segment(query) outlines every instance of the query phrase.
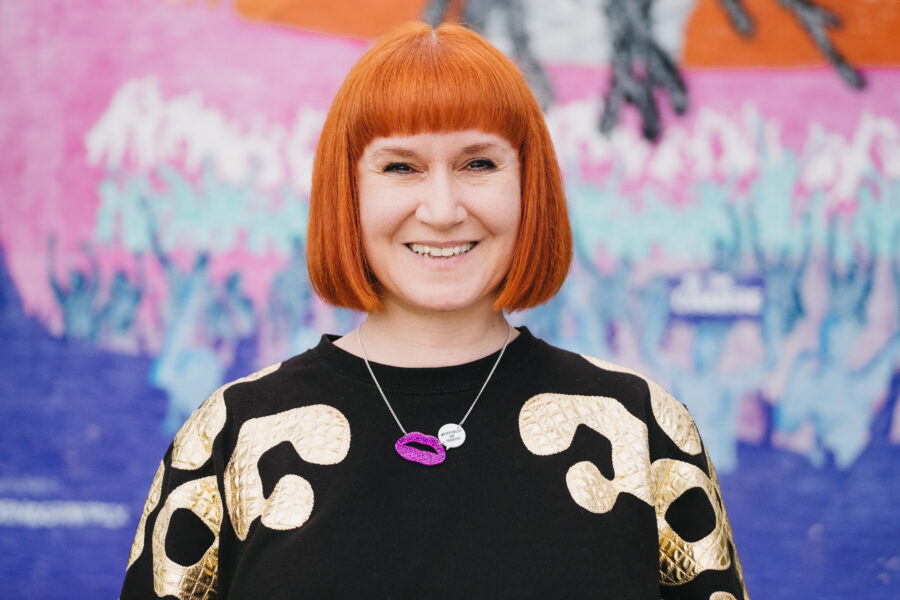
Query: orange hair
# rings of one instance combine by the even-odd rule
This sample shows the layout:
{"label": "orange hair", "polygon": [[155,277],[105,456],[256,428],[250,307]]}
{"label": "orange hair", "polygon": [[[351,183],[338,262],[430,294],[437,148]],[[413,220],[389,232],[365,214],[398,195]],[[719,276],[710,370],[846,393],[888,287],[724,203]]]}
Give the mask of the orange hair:
{"label": "orange hair", "polygon": [[382,308],[377,282],[367,265],[362,245],[357,178],[358,163],[366,146],[377,137],[477,129],[503,137],[519,152],[522,213],[512,261],[493,307],[498,310],[518,311],[546,302],[559,290],[567,274],[572,255],[572,240],[560,170],[541,110],[521,74],[506,57],[477,34],[458,25],[444,24],[435,29],[424,23],[410,23],[380,38],[351,70],[337,94],[326,119],[317,148],[312,179],[307,244],[307,262],[312,287],[329,304],[375,313]]}

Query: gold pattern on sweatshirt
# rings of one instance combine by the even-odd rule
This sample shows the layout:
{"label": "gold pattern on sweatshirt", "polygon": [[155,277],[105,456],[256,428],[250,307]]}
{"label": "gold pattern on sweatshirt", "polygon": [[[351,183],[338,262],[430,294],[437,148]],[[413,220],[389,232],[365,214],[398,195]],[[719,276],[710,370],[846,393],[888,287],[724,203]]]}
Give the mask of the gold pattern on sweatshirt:
{"label": "gold pattern on sweatshirt", "polygon": [[731,593],[718,591],[710,594],[709,600],[738,600]]}
{"label": "gold pattern on sweatshirt", "polygon": [[150,488],[137,529],[129,557],[128,568],[138,559],[142,552],[144,545],[146,521],[149,515],[156,507],[160,501],[162,489],[162,483],[165,470],[164,463],[161,462],[153,479]]}
{"label": "gold pattern on sweatshirt", "polygon": [[267,367],[247,376],[224,385],[217,390],[193,413],[176,434],[171,459],[171,466],[178,469],[191,470],[199,468],[211,457],[213,442],[224,426],[226,419],[226,410],[224,398],[225,391],[237,384],[257,380],[277,370],[282,364],[278,363]]}
{"label": "gold pattern on sweatshirt", "polygon": [[[730,566],[730,531],[717,487],[701,469],[686,462],[670,459],[660,459],[653,462],[653,492],[659,536],[660,583],[667,585],[680,585],[691,581],[704,570],[724,570]],[[670,506],[683,494],[693,488],[699,488],[707,497],[714,511],[716,521],[713,530],[701,539],[694,542],[688,542],[678,535],[666,520],[665,515]]]}
{"label": "gold pattern on sweatshirt", "polygon": [[263,497],[263,486],[258,467],[259,460],[266,451],[284,442],[289,442],[304,461],[321,465],[332,465],[341,462],[349,452],[350,436],[349,423],[342,413],[333,407],[319,404],[297,408],[273,415],[248,420],[241,427],[235,447],[224,474],[226,505],[235,533],[239,539],[245,540],[253,521],[259,516],[266,527],[281,530],[294,529],[305,523],[311,513],[314,501],[314,493],[308,482],[298,475],[285,475],[278,482],[268,498]]}
{"label": "gold pattern on sweatshirt", "polygon": [[520,436],[528,450],[541,457],[565,451],[571,444],[577,427],[583,424],[607,438],[611,445],[614,476],[611,480],[606,478],[592,462],[583,461],[571,466],[566,475],[567,487],[574,501],[580,506],[593,513],[604,513],[611,509],[620,493],[628,493],[652,505],[651,487],[649,480],[650,468],[646,425],[630,413],[616,399],[600,396],[585,396],[545,393],[530,398],[522,407],[519,417]]}
{"label": "gold pattern on sweatshirt", "polygon": [[750,600],[750,599],[743,576],[742,566],[739,558],[734,540],[733,531],[724,506],[724,502],[721,497],[721,490],[716,472],[712,462],[707,454],[707,466],[709,474],[717,496],[724,520],[724,524],[727,537],[734,551],[733,556],[735,570],[742,586],[743,600]]}
{"label": "gold pattern on sweatshirt", "polygon": [[585,355],[581,355],[585,360],[598,367],[606,370],[634,375],[644,380],[649,388],[651,399],[651,406],[654,417],[662,429],[673,442],[683,451],[692,455],[698,455],[702,449],[700,436],[692,419],[687,409],[663,388],[653,381],[630,369],[592,357]]}
{"label": "gold pattern on sweatshirt", "polygon": [[[171,595],[183,600],[214,600],[218,593],[218,564],[219,534],[222,520],[223,508],[215,476],[209,476],[182,484],[170,493],[156,520],[152,540],[154,590],[159,597]],[[189,509],[213,532],[214,540],[197,563],[189,566],[180,565],[168,557],[165,550],[167,533],[172,515],[180,508]]]}

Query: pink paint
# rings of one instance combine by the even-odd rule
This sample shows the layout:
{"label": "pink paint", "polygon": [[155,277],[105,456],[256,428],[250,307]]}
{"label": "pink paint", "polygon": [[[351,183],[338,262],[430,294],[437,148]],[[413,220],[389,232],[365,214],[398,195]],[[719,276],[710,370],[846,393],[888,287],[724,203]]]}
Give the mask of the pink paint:
{"label": "pink paint", "polygon": [[[165,98],[199,90],[205,103],[218,109],[247,128],[260,115],[268,122],[290,125],[301,105],[326,110],[346,72],[367,46],[368,42],[296,31],[287,28],[243,21],[230,6],[210,7],[202,3],[172,5],[165,2],[122,3],[111,0],[88,0],[76,4],[54,0],[14,4],[3,7],[7,24],[0,39],[0,72],[4,72],[3,101],[0,105],[0,134],[5,147],[16,149],[0,166],[0,182],[4,190],[0,236],[6,262],[28,312],[59,318],[56,303],[48,284],[47,241],[52,233],[58,237],[61,275],[84,264],[81,243],[92,238],[102,169],[87,167],[84,136],[106,109],[115,91],[126,81],[154,74]],[[271,253],[261,259],[248,253],[236,253],[228,259],[254,280],[255,301],[267,290],[262,284],[283,261],[272,261]],[[98,254],[104,281],[118,265],[133,274],[135,261],[121,250],[103,249]]]}
{"label": "pink paint", "polygon": [[593,263],[597,270],[606,274],[614,274],[618,264],[617,257],[608,251],[605,245],[601,244],[597,244],[593,255],[594,261]]}
{"label": "pink paint", "polygon": [[[817,123],[829,131],[851,138],[858,124],[860,115],[865,111],[900,120],[900,69],[881,67],[863,69],[868,87],[862,91],[854,90],[845,85],[830,67],[795,69],[728,69],[688,70],[683,73],[689,92],[689,108],[687,114],[680,117],[673,112],[663,93],[657,96],[664,130],[673,125],[689,128],[701,107],[737,116],[748,102],[753,104],[763,116],[781,121],[781,140],[787,146],[800,150],[808,137],[810,124]],[[587,98],[602,97],[608,87],[609,70],[604,67],[588,67],[580,65],[546,65],[546,70],[555,90],[557,103],[566,103]],[[629,107],[623,114],[623,123],[634,125],[639,123],[636,112]]]}
{"label": "pink paint", "polygon": [[[604,139],[596,130],[601,107],[596,82],[607,79],[607,70],[581,67],[557,66],[549,69],[561,102],[585,102],[597,104],[593,112],[581,110],[559,121],[566,124],[557,133],[563,143],[562,156],[570,158],[576,145],[589,135],[609,147],[598,157],[584,151],[579,154],[579,173],[584,182],[608,188],[613,175],[618,193],[637,211],[647,185],[656,187],[663,202],[684,207],[694,205],[693,187],[707,180],[732,189],[733,197],[740,200],[754,184],[763,160],[775,161],[782,150],[800,158],[798,165],[801,175],[795,182],[793,208],[799,215],[812,193],[826,192],[827,204],[850,202],[855,209],[860,191],[868,185],[877,197],[881,188],[865,177],[859,161],[865,162],[880,176],[895,177],[886,173],[888,152],[897,153],[897,135],[889,130],[900,122],[900,70],[885,68],[867,70],[869,86],[863,93],[845,87],[829,69],[702,71],[688,71],[685,75],[691,94],[688,114],[678,118],[659,93],[663,137],[655,144],[637,141],[639,125],[634,108],[624,107],[617,132],[632,135],[632,141],[623,147],[620,136]],[[630,151],[632,171],[622,176],[622,164],[627,164]],[[635,173],[634,153],[642,155]],[[806,186],[806,176],[819,183]],[[565,112],[565,104],[553,109]]]}
{"label": "pink paint", "polygon": [[742,398],[738,406],[738,414],[736,420],[736,438],[742,441],[752,443],[759,443],[763,442],[768,424],[767,425],[766,416],[760,395],[757,393]]}

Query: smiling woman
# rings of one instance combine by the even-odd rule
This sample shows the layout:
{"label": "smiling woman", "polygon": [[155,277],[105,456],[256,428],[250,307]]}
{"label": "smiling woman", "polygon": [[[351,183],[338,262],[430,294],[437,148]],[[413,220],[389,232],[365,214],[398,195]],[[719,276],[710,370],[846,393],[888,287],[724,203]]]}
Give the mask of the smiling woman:
{"label": "smiling woman", "polygon": [[424,133],[408,137],[377,138],[368,145],[359,163],[360,220],[362,227],[363,250],[370,270],[378,284],[383,308],[374,319],[402,310],[456,312],[468,319],[494,313],[492,309],[500,285],[509,269],[517,236],[520,217],[519,159],[517,153],[506,140],[493,134],[472,130],[449,133]]}
{"label": "smiling woman", "polygon": [[[518,154],[522,204],[520,228],[512,263],[495,305],[496,309],[519,310],[540,304],[554,295],[564,281],[571,258],[571,239],[561,178],[552,144],[538,105],[519,71],[498,51],[471,32],[460,27],[444,25],[437,30],[418,24],[400,28],[384,37],[353,68],[336,96],[322,131],[314,167],[308,238],[310,275],[314,287],[323,298],[331,303],[372,313],[381,309],[381,300],[376,289],[378,283],[365,264],[359,227],[358,167],[364,150],[376,138],[471,130],[492,134],[506,141]],[[340,244],[324,243],[336,234],[342,239]]]}
{"label": "smiling woman", "polygon": [[325,335],[315,348],[220,388],[183,425],[158,470],[136,534],[121,599],[173,596],[180,598],[505,598],[684,598],[747,599],[738,558],[713,469],[688,411],[655,383],[627,369],[555,348],[508,324],[504,312],[534,306],[551,298],[563,283],[571,258],[571,236],[558,166],[541,112],[522,77],[509,61],[477,35],[458,26],[408,25],[380,40],[349,73],[326,120],[315,159],[308,239],[308,265],[314,288],[327,302],[367,312],[363,325],[344,336]]}

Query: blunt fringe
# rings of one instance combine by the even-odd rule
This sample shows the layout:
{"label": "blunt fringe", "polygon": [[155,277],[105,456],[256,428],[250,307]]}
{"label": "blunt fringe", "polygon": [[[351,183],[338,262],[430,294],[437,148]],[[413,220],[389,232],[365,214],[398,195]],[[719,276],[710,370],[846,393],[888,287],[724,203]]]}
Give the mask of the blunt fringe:
{"label": "blunt fringe", "polygon": [[365,260],[359,216],[357,166],[366,146],[375,138],[477,129],[503,137],[519,152],[522,214],[513,258],[493,308],[516,312],[548,301],[562,286],[572,258],[572,239],[560,171],[541,110],[520,72],[506,57],[477,34],[459,25],[445,24],[435,29],[424,23],[410,23],[380,38],[350,71],[335,97],[322,131],[314,160],[307,241],[307,262],[312,287],[323,300],[333,305],[369,312],[382,310],[377,283]]}

